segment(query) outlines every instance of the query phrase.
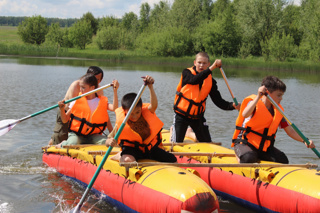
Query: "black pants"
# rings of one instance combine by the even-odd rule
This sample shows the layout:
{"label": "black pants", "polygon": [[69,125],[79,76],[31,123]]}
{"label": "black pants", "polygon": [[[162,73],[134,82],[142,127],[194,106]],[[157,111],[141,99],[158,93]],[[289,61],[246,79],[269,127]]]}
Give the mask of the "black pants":
{"label": "black pants", "polygon": [[237,155],[240,160],[240,163],[255,163],[260,161],[261,160],[276,162],[286,164],[290,163],[289,162],[287,156],[283,152],[278,149],[274,147],[269,147],[266,152],[262,151],[261,151],[257,149],[251,145],[236,143],[234,147],[235,154]]}
{"label": "black pants", "polygon": [[138,148],[130,147],[126,146],[122,146],[122,149],[121,156],[124,155],[132,155],[135,159],[137,161],[140,159],[150,159],[162,162],[169,162],[173,163],[177,161],[176,157],[173,154],[166,151],[158,147],[157,146],[152,148],[149,152],[145,153],[143,152]]}
{"label": "black pants", "polygon": [[174,142],[183,142],[188,126],[190,126],[193,130],[199,142],[212,142],[211,137],[210,135],[208,126],[206,124],[206,119],[203,117],[199,119],[191,119],[187,118],[184,116],[177,113],[176,112],[174,116],[173,127],[172,136],[171,140]]}

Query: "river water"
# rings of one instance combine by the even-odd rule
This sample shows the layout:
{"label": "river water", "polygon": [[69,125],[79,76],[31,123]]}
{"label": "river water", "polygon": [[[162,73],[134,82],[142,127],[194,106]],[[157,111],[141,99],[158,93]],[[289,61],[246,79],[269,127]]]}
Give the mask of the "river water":
{"label": "river water", "polygon": [[[159,103],[157,114],[164,123],[164,128],[169,129],[172,122],[173,115],[172,106],[176,86],[183,68],[192,65],[171,66],[124,64],[119,64],[90,60],[63,59],[17,58],[0,57],[0,120],[11,119],[19,119],[54,105],[62,99],[71,82],[84,75],[88,67],[93,65],[100,66],[104,71],[105,75],[101,85],[109,84],[113,79],[118,79],[120,86],[118,91],[119,99],[127,92],[138,92],[142,84],[141,76],[150,75],[155,79],[155,89]],[[53,170],[43,165],[41,147],[47,145],[55,123],[56,109],[50,111],[24,121],[19,124],[11,131],[0,137],[0,212],[67,212],[76,205],[84,191],[82,187],[59,175]],[[234,94],[239,102],[245,97],[251,94],[256,94],[262,78],[267,75],[275,75],[281,78],[288,86],[282,104],[287,115],[306,136],[313,140],[320,151],[320,111],[320,73],[252,70],[235,69],[225,66],[225,71]],[[213,140],[217,142],[222,142],[222,146],[229,147],[234,128],[234,123],[237,116],[237,111],[223,111],[216,107],[209,98],[207,104],[206,117]],[[319,163],[319,158],[309,149],[288,137],[283,130],[278,130],[276,146],[287,154],[290,163]],[[89,200],[82,209],[86,212],[118,212],[118,210],[91,194]],[[219,90],[226,100],[232,100],[229,92],[219,70],[215,69],[213,74],[218,83]],[[220,205],[222,212],[250,212],[250,210],[241,207],[228,201],[221,200]],[[149,101],[149,93],[147,89],[141,98],[145,102]],[[104,94],[112,100],[112,89],[105,89]],[[110,113],[112,124],[115,120],[114,113]]]}

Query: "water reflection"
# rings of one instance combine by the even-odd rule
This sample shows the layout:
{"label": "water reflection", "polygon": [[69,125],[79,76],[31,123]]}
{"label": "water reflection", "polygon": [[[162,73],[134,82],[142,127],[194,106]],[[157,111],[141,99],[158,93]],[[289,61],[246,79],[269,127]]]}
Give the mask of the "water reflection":
{"label": "water reflection", "polygon": [[[101,60],[83,59],[67,58],[69,59],[58,59],[54,57],[50,58],[24,57],[18,57],[14,60],[11,58],[3,58],[2,60],[3,62],[33,65],[38,65],[65,66],[88,67],[93,65],[103,67],[113,67],[114,70],[123,70],[121,69],[130,70],[155,71],[162,72],[181,72],[185,68],[193,65],[193,61],[191,59],[190,63],[181,62],[166,64],[165,63],[161,64],[149,63],[148,61],[136,64],[135,62],[117,62]],[[225,66],[228,78],[233,77],[240,77],[245,79],[249,79],[256,78],[261,79],[267,75],[274,75],[280,78],[297,78],[306,82],[307,83],[320,83],[320,77],[319,70],[315,71],[307,68],[306,66],[302,71],[295,70],[294,72],[290,67],[287,69],[279,70],[275,68],[267,70],[263,68],[246,68],[236,67],[228,62]],[[216,77],[221,78],[219,71],[216,71]]]}

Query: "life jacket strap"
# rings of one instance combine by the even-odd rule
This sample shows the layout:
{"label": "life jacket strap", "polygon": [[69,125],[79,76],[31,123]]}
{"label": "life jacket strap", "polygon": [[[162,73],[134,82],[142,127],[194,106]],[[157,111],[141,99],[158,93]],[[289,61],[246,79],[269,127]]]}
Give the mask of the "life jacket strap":
{"label": "life jacket strap", "polygon": [[251,127],[247,126],[246,128],[238,126],[236,126],[237,131],[238,130],[242,130],[244,132],[243,134],[243,138],[248,142],[247,134],[251,133],[255,134],[261,137],[261,140],[259,144],[259,151],[263,151],[263,148],[266,140],[269,140],[271,142],[269,147],[273,147],[274,146],[275,138],[275,134],[268,136],[268,133],[269,129],[267,128],[265,128],[262,134],[253,130],[252,129]]}
{"label": "life jacket strap", "polygon": [[[206,97],[203,101],[199,102],[194,102],[194,100],[186,98],[187,97],[183,96],[183,93],[176,91],[176,96],[177,94],[178,98],[176,102],[173,107],[175,111],[179,112],[180,113],[189,118],[194,119],[198,119],[202,117],[203,117],[205,110],[203,103],[206,102]],[[184,111],[178,108],[178,106],[182,98],[188,101],[189,103],[189,107],[188,105],[187,111]],[[198,110],[196,115],[192,115],[190,114],[191,108],[194,106],[196,106]]]}
{"label": "life jacket strap", "polygon": [[161,131],[162,130],[160,130],[156,137],[157,137],[157,143],[153,146],[151,143],[147,144],[142,144],[136,141],[122,140],[121,140],[119,145],[122,149],[125,145],[124,144],[126,143],[133,144],[136,149],[144,148],[144,153],[150,153],[151,149],[155,147],[158,147],[161,142],[162,142]]}
{"label": "life jacket strap", "polygon": [[[72,132],[76,133],[77,135],[82,136],[90,135],[97,129],[99,129],[99,132],[96,134],[100,134],[106,129],[107,125],[107,122],[101,123],[102,124],[91,123],[85,120],[87,119],[83,118],[80,118],[76,116],[73,114],[71,114],[69,127],[69,131]],[[73,120],[76,120],[81,122],[80,126],[78,130],[78,131],[71,130],[70,128]],[[88,133],[84,135],[83,133],[82,135],[82,131],[85,124],[92,129],[91,130],[89,133]]]}

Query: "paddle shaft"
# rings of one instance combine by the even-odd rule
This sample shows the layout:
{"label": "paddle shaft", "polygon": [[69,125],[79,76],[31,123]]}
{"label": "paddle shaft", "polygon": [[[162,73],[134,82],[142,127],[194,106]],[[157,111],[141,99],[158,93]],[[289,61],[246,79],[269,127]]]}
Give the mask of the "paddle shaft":
{"label": "paddle shaft", "polygon": [[[103,86],[88,92],[73,98],[68,100],[64,102],[66,104],[81,98],[97,92],[101,90],[105,89],[111,86],[112,86],[112,84],[108,84],[108,85]],[[40,111],[25,117],[25,118],[20,119],[20,121],[26,120],[27,119],[31,117],[33,117],[48,111],[58,107],[59,105],[57,104],[53,106],[52,106]]]}
{"label": "paddle shaft", "polygon": [[220,70],[226,84],[228,88],[234,102],[236,106],[238,105],[238,101],[237,100],[234,96],[229,84],[226,76],[224,71],[222,67],[220,67]]}
{"label": "paddle shaft", "polygon": [[[28,119],[36,116],[43,113],[58,107],[59,106],[57,103],[56,105],[49,107],[45,109],[32,114],[22,118],[16,121],[1,127],[0,128],[1,129],[6,128],[21,122]],[[108,85],[103,86],[91,91],[78,96],[68,100],[64,102],[66,104],[81,98],[88,95],[92,94],[96,92],[107,88],[111,86],[112,86],[112,84],[108,84]]]}
{"label": "paddle shaft", "polygon": [[[289,124],[299,135],[303,140],[303,141],[309,145],[310,144],[309,140],[297,127],[294,123],[292,123],[288,117],[278,105],[270,96],[269,94],[265,94],[268,99],[277,109],[280,113],[286,120]],[[313,148],[311,148],[314,153],[320,158],[320,154],[317,149]]]}
{"label": "paddle shaft", "polygon": [[[80,209],[83,204],[85,200],[87,195],[91,189],[101,170],[103,166],[111,152],[113,148],[114,147],[110,146],[105,154],[96,171],[92,179],[88,185],[80,201],[73,212],[76,213],[80,212]],[[145,89],[146,85],[143,85],[140,90],[134,101],[129,110],[127,114],[117,132],[114,138],[116,140],[117,140],[123,129],[132,112],[137,104],[142,94]]]}

